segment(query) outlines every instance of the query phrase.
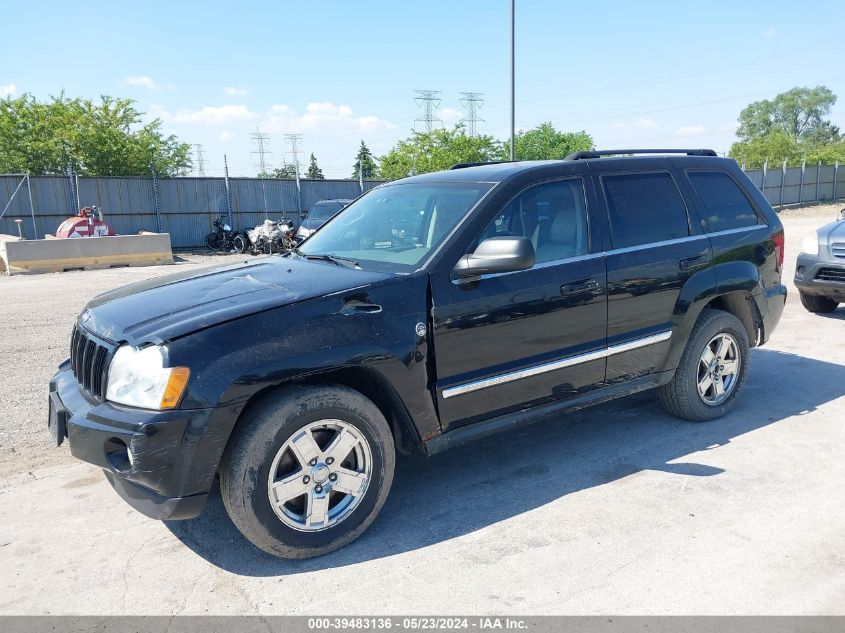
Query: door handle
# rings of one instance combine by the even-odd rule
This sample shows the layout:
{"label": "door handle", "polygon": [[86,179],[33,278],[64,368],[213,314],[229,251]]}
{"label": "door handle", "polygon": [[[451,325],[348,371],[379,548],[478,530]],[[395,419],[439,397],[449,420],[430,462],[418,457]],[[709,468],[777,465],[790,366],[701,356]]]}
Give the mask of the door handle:
{"label": "door handle", "polygon": [[571,295],[587,291],[598,289],[599,285],[597,279],[586,279],[575,282],[569,284],[565,284],[560,287],[560,294],[564,296]]}
{"label": "door handle", "polygon": [[690,270],[701,266],[706,264],[710,261],[710,257],[707,254],[698,256],[687,258],[680,260],[679,264],[680,270]]}

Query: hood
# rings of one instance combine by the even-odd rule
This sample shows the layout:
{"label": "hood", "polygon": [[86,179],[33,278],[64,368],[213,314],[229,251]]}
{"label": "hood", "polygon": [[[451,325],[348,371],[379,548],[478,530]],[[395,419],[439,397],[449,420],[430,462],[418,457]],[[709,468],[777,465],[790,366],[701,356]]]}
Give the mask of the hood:
{"label": "hood", "polygon": [[324,224],[328,219],[313,219],[307,218],[301,223],[301,228],[305,228],[312,231],[315,230]]}
{"label": "hood", "polygon": [[258,312],[314,298],[363,287],[390,277],[389,273],[377,273],[338,266],[330,262],[311,261],[275,256],[243,263],[188,270],[179,273],[131,284],[97,296],[87,305],[80,318],[85,328],[113,342],[125,341],[135,345],[147,342],[160,343],[226,321]]}
{"label": "hood", "polygon": [[845,243],[845,220],[837,220],[818,229],[818,234],[823,241],[826,239],[829,245],[830,244],[841,242]]}

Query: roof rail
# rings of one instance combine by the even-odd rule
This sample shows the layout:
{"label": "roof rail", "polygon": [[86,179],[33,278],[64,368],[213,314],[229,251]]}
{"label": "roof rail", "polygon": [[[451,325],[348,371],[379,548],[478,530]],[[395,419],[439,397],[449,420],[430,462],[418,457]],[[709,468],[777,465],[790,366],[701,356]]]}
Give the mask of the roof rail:
{"label": "roof rail", "polygon": [[604,156],[635,154],[684,154],[688,156],[717,156],[716,152],[711,149],[618,149],[616,150],[600,150],[582,151],[576,152],[566,156],[565,160],[578,160],[596,158]]}
{"label": "roof rail", "polygon": [[504,160],[499,160],[495,161],[490,161],[468,162],[458,163],[453,165],[448,169],[452,170],[486,165],[506,163],[514,162],[516,161]]}

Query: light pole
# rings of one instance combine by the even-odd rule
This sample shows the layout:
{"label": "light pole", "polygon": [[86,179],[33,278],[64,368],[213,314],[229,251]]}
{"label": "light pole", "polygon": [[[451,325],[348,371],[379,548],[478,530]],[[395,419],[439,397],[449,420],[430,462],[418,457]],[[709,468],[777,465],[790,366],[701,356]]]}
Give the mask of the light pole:
{"label": "light pole", "polygon": [[515,0],[511,0],[511,67],[510,98],[511,102],[510,115],[510,160],[515,161]]}

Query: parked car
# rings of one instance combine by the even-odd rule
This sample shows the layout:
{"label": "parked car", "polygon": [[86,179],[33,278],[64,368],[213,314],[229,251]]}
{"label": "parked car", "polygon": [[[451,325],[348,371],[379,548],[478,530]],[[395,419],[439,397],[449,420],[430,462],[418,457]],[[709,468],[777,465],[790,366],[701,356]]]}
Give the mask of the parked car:
{"label": "parked car", "polygon": [[787,292],[781,281],[785,232],[772,208],[734,162],[706,150],[682,150],[670,156],[605,157],[603,152],[580,152],[565,160],[475,165],[384,184],[357,199],[289,255],[147,280],[99,295],[86,305],[72,331],[70,355],[50,382],[49,427],[58,445],[67,437],[72,455],[102,467],[117,492],[136,509],[157,519],[187,519],[200,514],[216,474],[227,513],[244,536],[269,554],[296,559],[324,554],[352,541],[374,521],[390,490],[397,453],[431,454],[494,431],[513,432],[532,420],[652,388],[668,412],[691,421],[714,420],[732,409],[747,377],[749,348],[765,343],[781,317]]}
{"label": "parked car", "polygon": [[330,219],[351,202],[351,200],[345,199],[331,199],[316,202],[303,217],[296,234],[297,239],[301,241],[307,238]]}
{"label": "parked car", "polygon": [[794,279],[802,304],[808,311],[816,313],[828,313],[836,309],[840,302],[845,301],[845,208],[840,213],[839,219],[820,228],[803,241],[801,251],[797,259]]}

